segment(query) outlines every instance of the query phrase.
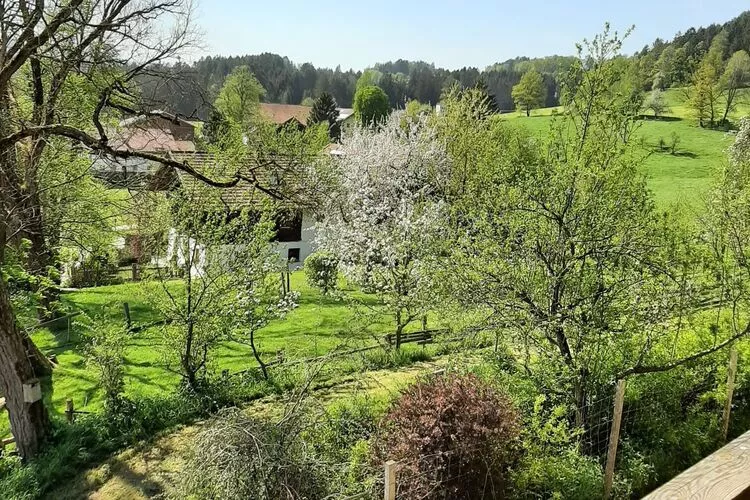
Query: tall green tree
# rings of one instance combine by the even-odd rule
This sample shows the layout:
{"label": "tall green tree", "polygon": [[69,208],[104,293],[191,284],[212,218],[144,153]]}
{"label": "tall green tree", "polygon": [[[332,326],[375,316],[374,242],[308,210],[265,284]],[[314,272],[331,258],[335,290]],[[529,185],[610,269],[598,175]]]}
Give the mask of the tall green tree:
{"label": "tall green tree", "polygon": [[546,95],[546,89],[541,74],[534,70],[530,70],[522,76],[520,82],[512,88],[512,96],[517,108],[525,111],[527,117],[530,116],[530,110],[543,106]]}
{"label": "tall green tree", "polygon": [[736,107],[736,98],[740,89],[750,87],[750,57],[746,51],[741,50],[734,53],[727,62],[725,71],[720,80],[720,85],[725,94],[725,107],[721,122],[725,123],[729,115]]}
{"label": "tall green tree", "polygon": [[459,177],[448,184],[458,190],[453,208],[455,236],[447,241],[449,285],[464,308],[481,304],[480,310],[490,317],[489,323],[512,326],[503,332],[545,363],[525,365],[528,372],[543,387],[551,385],[566,390],[564,402],[575,409],[575,423],[585,428],[592,422],[586,412],[587,402],[623,371],[662,363],[653,344],[668,345],[673,333],[663,322],[672,314],[677,292],[670,273],[672,262],[666,237],[672,231],[657,212],[640,171],[640,150],[623,139],[623,130],[630,130],[634,115],[622,111],[630,106],[616,89],[623,74],[615,60],[622,42],[607,31],[593,39],[566,77],[563,91],[564,114],[557,118],[547,140],[540,143],[521,131],[490,121],[466,121],[472,112],[455,113],[455,103],[448,104],[445,120],[460,120],[455,126],[446,126],[448,147]]}
{"label": "tall green tree", "polygon": [[382,89],[376,86],[365,86],[357,89],[354,99],[354,112],[355,116],[360,123],[365,126],[370,126],[381,122],[390,112],[390,106],[388,97]]}
{"label": "tall green tree", "polygon": [[308,120],[308,125],[320,123],[327,123],[329,136],[332,141],[339,142],[341,133],[341,128],[339,120],[339,112],[337,103],[330,93],[324,91],[314,102]]}
{"label": "tall green tree", "polygon": [[238,66],[228,75],[216,99],[215,106],[224,116],[241,126],[246,127],[258,118],[260,101],[265,94],[265,90],[247,66]]}

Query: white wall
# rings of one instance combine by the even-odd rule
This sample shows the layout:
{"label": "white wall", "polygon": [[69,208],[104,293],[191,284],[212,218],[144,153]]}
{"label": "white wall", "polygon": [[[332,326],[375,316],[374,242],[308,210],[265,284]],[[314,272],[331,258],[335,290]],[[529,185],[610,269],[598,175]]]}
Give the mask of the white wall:
{"label": "white wall", "polygon": [[301,240],[294,242],[277,242],[273,244],[283,262],[286,262],[289,248],[300,248],[300,262],[290,265],[290,268],[297,269],[301,267],[305,260],[315,249],[314,243],[315,237],[315,230],[314,228],[315,222],[310,213],[303,212],[302,223]]}

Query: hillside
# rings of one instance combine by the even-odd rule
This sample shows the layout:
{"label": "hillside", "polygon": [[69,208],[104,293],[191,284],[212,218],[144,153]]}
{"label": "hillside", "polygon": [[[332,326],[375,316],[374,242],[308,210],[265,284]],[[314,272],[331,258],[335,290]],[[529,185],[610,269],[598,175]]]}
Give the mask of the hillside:
{"label": "hillside", "polygon": [[[644,150],[648,155],[644,163],[644,172],[655,195],[658,204],[664,208],[677,204],[692,211],[700,209],[704,196],[716,174],[726,160],[725,150],[733,141],[733,133],[699,127],[685,103],[685,91],[681,88],[665,90],[665,97],[670,109],[664,116],[656,119],[646,116],[639,122],[638,139],[643,141]],[[560,108],[544,108],[533,111],[528,119],[523,113],[502,114],[501,119],[524,126],[532,132],[541,134],[547,132],[554,111]],[[745,89],[740,95],[741,103],[729,118],[734,122],[750,113],[750,89]],[[678,139],[674,154],[670,151],[669,145],[675,135]],[[659,147],[661,140],[667,145],[664,149]]]}

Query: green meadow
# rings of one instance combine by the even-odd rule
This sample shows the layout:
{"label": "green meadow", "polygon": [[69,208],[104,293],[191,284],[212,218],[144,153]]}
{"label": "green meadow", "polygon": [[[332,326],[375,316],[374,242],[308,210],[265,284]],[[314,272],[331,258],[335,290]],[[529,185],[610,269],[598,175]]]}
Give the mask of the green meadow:
{"label": "green meadow", "polygon": [[[677,205],[693,213],[698,213],[716,174],[726,160],[726,148],[733,142],[733,132],[700,128],[686,103],[685,89],[670,89],[663,92],[670,111],[657,118],[645,116],[639,121],[635,139],[641,146],[646,157],[642,168],[659,206],[664,209]],[[546,134],[553,119],[553,113],[561,111],[559,107],[534,110],[529,118],[521,113],[502,115],[503,120],[525,127],[533,134]],[[738,104],[734,112],[728,116],[736,124],[741,117],[750,115],[750,89],[746,89],[737,98]],[[670,147],[673,137],[677,137],[677,144],[673,154]],[[664,147],[659,146],[663,141]]]}

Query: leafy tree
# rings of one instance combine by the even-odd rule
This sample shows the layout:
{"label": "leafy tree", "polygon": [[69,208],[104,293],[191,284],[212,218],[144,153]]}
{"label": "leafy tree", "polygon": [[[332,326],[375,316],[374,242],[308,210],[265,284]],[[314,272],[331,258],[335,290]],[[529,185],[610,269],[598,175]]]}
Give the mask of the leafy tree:
{"label": "leafy tree", "polygon": [[319,228],[321,246],[338,260],[340,268],[349,279],[376,292],[395,321],[396,348],[400,346],[401,334],[406,326],[425,315],[434,305],[431,262],[435,255],[434,248],[445,232],[445,204],[439,200],[450,166],[443,147],[424,119],[417,122],[407,122],[405,129],[397,116],[391,116],[379,128],[357,127],[341,146],[345,153],[337,160],[334,171],[339,185],[325,211],[326,215]]}
{"label": "leafy tree", "polygon": [[513,87],[512,95],[515,103],[518,108],[525,111],[527,116],[530,116],[530,111],[535,108],[543,106],[545,99],[545,88],[541,74],[532,70],[523,75],[519,83]]}
{"label": "leafy tree", "polygon": [[383,73],[375,69],[366,69],[357,81],[356,85],[356,89],[369,86],[378,86],[382,77],[383,77]]}
{"label": "leafy tree", "polygon": [[667,104],[662,91],[657,88],[651,91],[645,101],[643,105],[643,110],[651,110],[654,114],[654,118],[669,111],[669,108]]}
{"label": "leafy tree", "polygon": [[742,88],[750,87],[750,57],[746,51],[741,50],[734,53],[728,61],[724,73],[721,78],[720,85],[726,94],[726,103],[724,113],[720,122],[725,123],[730,112],[734,110],[736,106],[736,98],[738,91]]}
{"label": "leafy tree", "polygon": [[[587,401],[616,377],[620,371],[662,361],[652,347],[659,342],[669,345],[673,332],[663,322],[672,315],[678,293],[671,276],[670,243],[664,240],[673,232],[655,210],[639,168],[639,149],[623,141],[623,130],[633,131],[629,123],[635,119],[617,88],[622,76],[622,66],[615,61],[622,42],[607,30],[590,42],[563,82],[564,114],[556,120],[548,139],[541,144],[518,130],[480,121],[470,131],[467,124],[446,126],[454,135],[446,138],[455,164],[473,160],[472,168],[455,170],[457,195],[452,214],[456,234],[446,244],[452,255],[446,263],[453,295],[464,307],[479,304],[490,324],[513,325],[515,343],[534,351],[543,364],[526,364],[527,371],[541,388],[553,383],[567,391],[564,403],[575,409],[575,424],[588,429]],[[445,119],[453,120],[472,114],[450,112]]]}
{"label": "leafy tree", "polygon": [[365,86],[357,89],[354,99],[354,112],[355,116],[362,125],[368,126],[376,124],[382,121],[390,113],[390,106],[388,97],[382,89],[376,86]]}
{"label": "leafy tree", "polygon": [[229,119],[242,126],[246,127],[258,117],[260,100],[265,94],[265,90],[247,66],[238,66],[227,76],[215,102],[216,109]]}
{"label": "leafy tree", "polygon": [[314,104],[316,100],[309,96],[307,96],[301,101],[301,105],[310,107],[314,106]]}
{"label": "leafy tree", "polygon": [[702,61],[693,77],[693,81],[688,94],[689,98],[688,103],[698,121],[699,125],[703,127],[707,119],[711,127],[715,124],[716,110],[720,95],[720,90],[718,86],[719,78],[716,66],[710,58],[706,57]]}
{"label": "leafy tree", "polygon": [[338,119],[339,115],[338,106],[335,100],[331,94],[324,92],[315,100],[308,118],[308,125],[320,123],[327,123],[329,136],[332,141],[339,142],[341,134],[341,130],[340,123]]}
{"label": "leafy tree", "polygon": [[[59,141],[78,151],[84,148],[101,157],[137,157],[154,160],[157,156],[142,152],[118,151],[108,139],[104,130],[124,112],[139,114],[143,102],[135,88],[135,81],[147,73],[154,81],[159,79],[159,70],[150,65],[173,57],[192,42],[188,1],[156,1],[145,4],[119,0],[113,2],[73,0],[46,5],[20,0],[0,18],[0,31],[7,34],[0,42],[0,50],[5,56],[0,63],[0,249],[0,265],[4,264],[5,248],[15,234],[33,233],[30,268],[38,269],[54,267],[45,228],[43,193],[53,187],[40,179],[47,146]],[[10,300],[5,275],[0,277],[0,376],[0,389],[6,400],[12,430],[21,457],[30,458],[37,454],[50,431],[49,419],[42,400],[31,403],[24,402],[22,386],[47,373],[38,350],[19,327]],[[187,165],[167,159],[160,159],[186,171],[196,172]],[[136,35],[138,49],[131,50]]]}

